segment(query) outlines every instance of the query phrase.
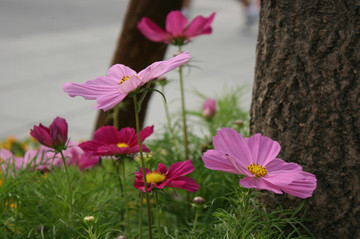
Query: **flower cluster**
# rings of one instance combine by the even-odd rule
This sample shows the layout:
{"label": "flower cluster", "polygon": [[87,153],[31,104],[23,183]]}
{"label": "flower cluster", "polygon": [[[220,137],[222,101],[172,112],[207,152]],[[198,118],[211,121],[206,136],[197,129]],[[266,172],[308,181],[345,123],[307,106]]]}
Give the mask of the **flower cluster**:
{"label": "flower cluster", "polygon": [[[4,149],[0,149],[0,157],[3,161],[1,165],[4,172],[10,166],[14,166],[16,170],[23,170],[27,168],[34,170],[45,171],[43,172],[51,171],[53,167],[60,167],[64,164],[60,154],[55,152],[53,149],[45,146],[40,146],[40,149],[33,149],[26,151],[24,157],[18,157],[14,155],[8,150]],[[82,170],[90,168],[96,165],[99,161],[99,157],[93,156],[83,151],[77,144],[70,142],[68,148],[62,152],[66,158],[66,163],[68,166],[73,165],[77,166]]]}

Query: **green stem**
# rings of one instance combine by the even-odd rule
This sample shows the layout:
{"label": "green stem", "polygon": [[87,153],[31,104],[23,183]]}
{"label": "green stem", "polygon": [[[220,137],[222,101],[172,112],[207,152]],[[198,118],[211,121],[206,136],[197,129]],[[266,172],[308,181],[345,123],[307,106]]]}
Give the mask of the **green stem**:
{"label": "green stem", "polygon": [[123,182],[124,188],[123,186],[124,192],[125,207],[126,215],[127,225],[127,229],[128,235],[131,235],[131,228],[130,219],[128,203],[127,191],[126,182],[126,174],[125,165],[125,161],[126,160],[122,159],[122,170]]}
{"label": "green stem", "polygon": [[147,182],[146,178],[145,165],[143,154],[141,141],[140,134],[140,127],[137,102],[136,94],[133,94],[133,98],[134,104],[135,113],[136,129],[138,142],[139,148],[140,157],[143,175],[144,184],[147,207],[148,224],[149,236],[150,239],[152,238],[151,218],[150,202],[148,188]]}
{"label": "green stem", "polygon": [[155,200],[156,206],[157,222],[158,234],[158,238],[161,239],[161,235],[160,220],[160,212],[158,200],[158,194],[156,189],[155,192]]}
{"label": "green stem", "polygon": [[192,231],[192,235],[195,231],[197,222],[199,213],[199,207],[196,208],[195,220],[194,218],[194,223]]}
{"label": "green stem", "polygon": [[[181,98],[181,107],[182,113],[183,133],[183,139],[185,155],[185,159],[183,160],[188,160],[189,158],[188,139],[188,135],[186,119],[185,100],[184,90],[183,75],[182,70],[183,66],[180,66],[179,69],[180,88]],[[190,199],[190,194],[187,190],[186,195],[186,199],[189,203]],[[187,207],[187,215],[191,214],[190,213],[190,207]],[[181,53],[181,45],[179,45],[179,50]]]}
{"label": "green stem", "polygon": [[70,202],[70,206],[71,216],[72,226],[74,226],[74,218],[73,201],[72,190],[71,186],[70,179],[66,163],[66,160],[64,155],[62,151],[60,151],[61,156],[63,161],[65,173],[66,173],[67,182],[68,186]]}
{"label": "green stem", "polygon": [[[173,129],[171,125],[171,118],[169,113],[168,106],[164,98],[163,102],[166,116],[168,126],[171,139],[175,148],[175,153],[178,157],[179,155],[179,151],[177,142],[175,140],[175,135]],[[163,84],[161,87],[161,91],[164,92],[165,90]]]}
{"label": "green stem", "polygon": [[140,238],[142,238],[143,232],[142,228],[143,214],[143,193],[141,190],[140,195],[140,207],[139,222],[139,232]]}
{"label": "green stem", "polygon": [[113,125],[117,130],[119,127],[119,109],[117,104],[113,109]]}
{"label": "green stem", "polygon": [[183,82],[182,66],[180,66],[179,69],[180,86],[181,98],[181,105],[182,115],[183,131],[184,141],[185,159],[186,161],[189,157],[188,142],[188,136],[186,120],[185,101],[184,91]]}

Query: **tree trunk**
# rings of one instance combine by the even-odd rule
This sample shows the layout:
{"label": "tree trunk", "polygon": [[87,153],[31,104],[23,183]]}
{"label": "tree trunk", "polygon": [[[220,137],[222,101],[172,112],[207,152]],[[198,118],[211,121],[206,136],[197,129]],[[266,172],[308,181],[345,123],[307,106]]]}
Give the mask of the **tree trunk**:
{"label": "tree trunk", "polygon": [[[360,2],[356,0],[309,0],[278,1],[274,0],[263,0],[261,8],[257,52],[257,58],[251,110],[251,135],[260,132],[280,142],[282,149],[279,157],[287,161],[297,162],[307,171],[316,175],[318,184],[312,198],[307,199],[309,207],[307,216],[314,221],[308,225],[317,238],[360,238],[360,113],[359,109],[360,103]],[[263,200],[270,205],[280,201],[287,206],[297,206],[299,200],[289,195],[281,196],[270,194]]]}
{"label": "tree trunk", "polygon": [[[155,43],[148,40],[138,31],[137,24],[143,16],[148,17],[161,26],[165,26],[166,15],[172,10],[180,9],[182,0],[131,0],[129,4],[123,27],[111,65],[119,63],[123,64],[138,72],[152,63],[156,61],[162,60],[167,49],[167,45],[160,43]],[[127,98],[121,103],[118,128],[127,127],[131,127],[135,128],[135,113],[132,98]],[[96,129],[104,125],[113,125],[112,115],[112,111],[108,112],[101,111],[99,112],[95,128]],[[142,128],[145,117],[147,106],[151,95],[150,91],[143,102],[140,114],[140,127]]]}

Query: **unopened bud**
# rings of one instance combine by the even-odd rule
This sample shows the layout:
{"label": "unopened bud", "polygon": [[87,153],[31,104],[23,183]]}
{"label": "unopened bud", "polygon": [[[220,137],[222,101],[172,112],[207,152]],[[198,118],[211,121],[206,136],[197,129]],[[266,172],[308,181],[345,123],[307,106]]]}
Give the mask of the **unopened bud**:
{"label": "unopened bud", "polygon": [[204,205],[206,201],[203,197],[198,196],[196,197],[191,201],[197,206],[201,206]]}
{"label": "unopened bud", "polygon": [[162,86],[164,86],[170,82],[165,78],[167,77],[160,76],[162,77],[158,77],[156,81],[156,83]]}
{"label": "unopened bud", "polygon": [[204,102],[203,106],[203,110],[202,113],[204,118],[209,119],[213,117],[216,113],[216,100],[214,99],[208,99]]}
{"label": "unopened bud", "polygon": [[121,235],[116,238],[117,239],[126,239],[127,237],[123,235]]}

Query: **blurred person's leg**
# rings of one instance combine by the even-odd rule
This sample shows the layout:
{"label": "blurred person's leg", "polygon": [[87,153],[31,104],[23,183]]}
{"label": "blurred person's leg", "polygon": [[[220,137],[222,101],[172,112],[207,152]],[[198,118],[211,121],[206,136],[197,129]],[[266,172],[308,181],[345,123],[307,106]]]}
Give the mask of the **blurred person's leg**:
{"label": "blurred person's leg", "polygon": [[259,7],[257,3],[250,0],[239,0],[239,1],[243,6],[245,12],[246,22],[246,26],[251,26],[255,23],[257,22],[259,14]]}
{"label": "blurred person's leg", "polygon": [[190,15],[191,0],[183,0],[182,7],[181,11],[184,16],[189,19]]}

